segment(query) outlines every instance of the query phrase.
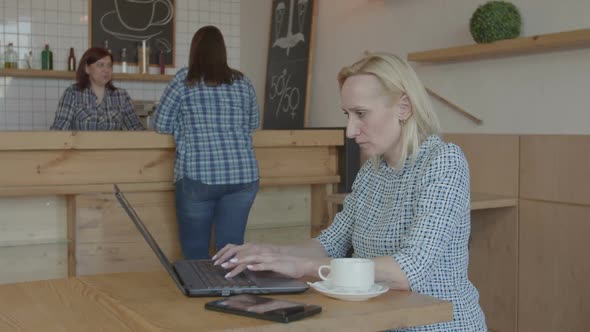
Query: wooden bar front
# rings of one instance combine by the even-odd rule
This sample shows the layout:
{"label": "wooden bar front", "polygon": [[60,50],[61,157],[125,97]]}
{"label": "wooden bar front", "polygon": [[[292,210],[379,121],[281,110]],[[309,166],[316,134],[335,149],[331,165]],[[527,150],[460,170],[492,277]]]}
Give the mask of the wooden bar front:
{"label": "wooden bar front", "polygon": [[[117,183],[159,242],[165,252],[173,259],[180,257],[174,208],[173,173],[175,147],[173,137],[152,132],[0,132],[0,205],[6,211],[0,219],[0,267],[12,266],[0,273],[0,283],[110,272],[147,271],[159,268],[158,262],[113,196],[113,183]],[[260,169],[261,189],[252,210],[246,235],[248,241],[293,242],[308,238],[327,223],[325,198],[339,181],[338,164],[338,147],[344,143],[342,130],[257,131],[254,136],[254,145]]]}

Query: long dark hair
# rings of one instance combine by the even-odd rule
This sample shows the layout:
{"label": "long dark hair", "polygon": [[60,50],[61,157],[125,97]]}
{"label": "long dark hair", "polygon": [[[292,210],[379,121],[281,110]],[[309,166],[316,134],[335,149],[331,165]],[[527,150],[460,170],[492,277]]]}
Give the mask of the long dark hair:
{"label": "long dark hair", "polygon": [[243,74],[237,70],[230,68],[227,63],[227,52],[223,36],[220,30],[214,26],[206,26],[199,29],[194,35],[192,39],[189,60],[189,68],[186,81],[189,86],[203,81],[208,85],[232,84],[235,79],[243,78]]}
{"label": "long dark hair", "polygon": [[[81,58],[76,73],[76,79],[77,87],[81,90],[83,90],[90,87],[90,81],[89,76],[86,72],[86,66],[93,64],[104,57],[109,56],[112,64],[113,58],[112,54],[108,52],[105,48],[97,47],[93,47],[86,50],[86,51]],[[106,86],[108,89],[115,90],[115,86],[113,85],[111,81],[107,82]]]}

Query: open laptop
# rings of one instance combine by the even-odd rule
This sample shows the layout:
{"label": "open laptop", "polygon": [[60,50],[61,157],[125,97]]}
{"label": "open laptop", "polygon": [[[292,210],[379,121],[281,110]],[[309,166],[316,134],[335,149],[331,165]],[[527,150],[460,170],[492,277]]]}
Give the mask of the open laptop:
{"label": "open laptop", "polygon": [[214,266],[212,260],[180,260],[171,264],[157,243],[143,223],[124,195],[115,183],[114,187],[115,196],[166,270],[183,293],[188,296],[225,296],[248,293],[255,294],[300,293],[306,291],[309,287],[306,283],[274,272],[255,272],[246,270],[234,278],[226,279],[225,275],[228,271],[218,266]]}

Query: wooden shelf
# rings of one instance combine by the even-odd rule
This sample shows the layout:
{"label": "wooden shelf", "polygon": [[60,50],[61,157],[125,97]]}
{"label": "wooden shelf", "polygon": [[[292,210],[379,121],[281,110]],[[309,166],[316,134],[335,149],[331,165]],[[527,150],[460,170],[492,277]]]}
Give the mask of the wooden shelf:
{"label": "wooden shelf", "polygon": [[438,49],[420,52],[409,53],[407,57],[408,61],[435,63],[478,59],[519,54],[546,52],[552,50],[590,47],[590,29],[581,29],[572,31],[518,38],[482,44],[467,45],[442,49]]}
{"label": "wooden shelf", "polygon": [[471,209],[472,211],[476,210],[491,209],[499,208],[514,207],[518,205],[518,198],[514,197],[505,196],[494,194],[471,192]]}
{"label": "wooden shelf", "polygon": [[[74,80],[75,76],[75,72],[52,70],[19,69],[0,69],[0,76],[9,77],[34,78],[61,79],[69,79]],[[113,73],[113,79],[116,81],[138,81],[161,82],[168,82],[172,79],[173,75],[140,74],[122,73]]]}

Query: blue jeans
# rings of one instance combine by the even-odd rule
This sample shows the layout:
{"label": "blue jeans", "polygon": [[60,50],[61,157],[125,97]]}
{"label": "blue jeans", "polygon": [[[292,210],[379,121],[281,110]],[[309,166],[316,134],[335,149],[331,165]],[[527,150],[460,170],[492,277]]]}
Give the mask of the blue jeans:
{"label": "blue jeans", "polygon": [[238,244],[243,244],[245,230],[249,213],[259,188],[259,181],[243,184],[209,185],[196,180],[185,178],[175,182],[175,202],[179,236],[183,254],[186,259],[209,259],[209,246],[211,230],[214,224],[215,242],[215,249],[219,250],[229,243]]}

